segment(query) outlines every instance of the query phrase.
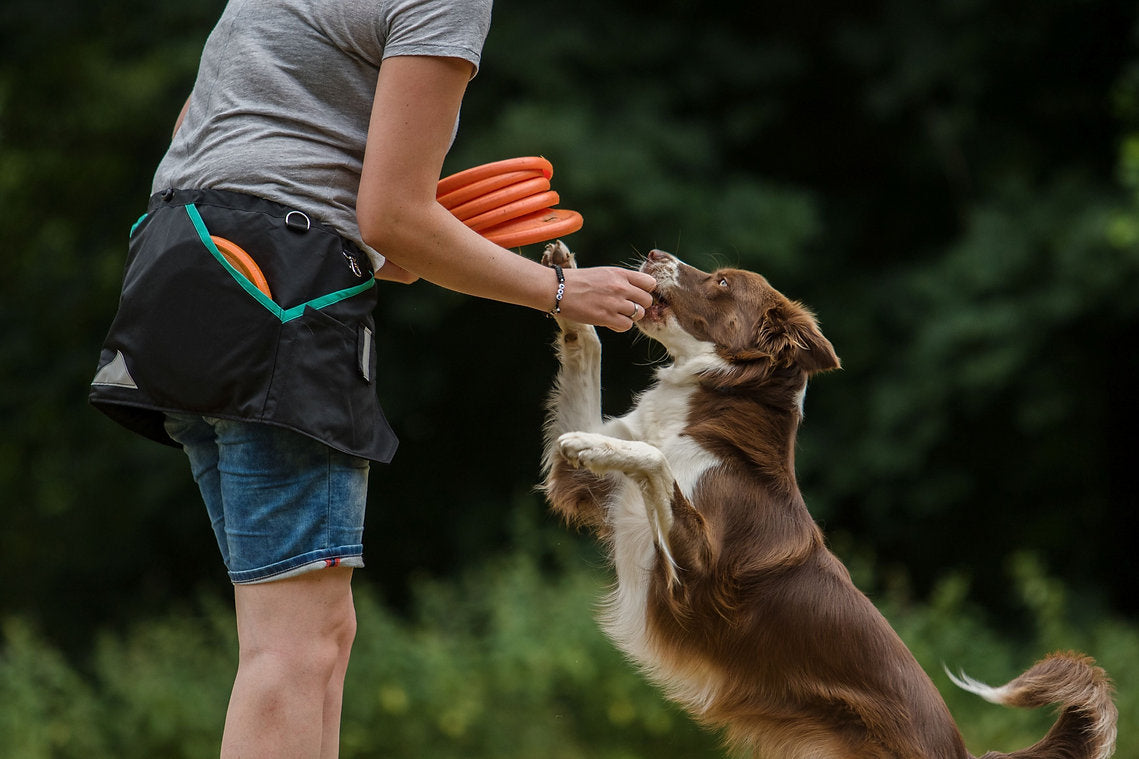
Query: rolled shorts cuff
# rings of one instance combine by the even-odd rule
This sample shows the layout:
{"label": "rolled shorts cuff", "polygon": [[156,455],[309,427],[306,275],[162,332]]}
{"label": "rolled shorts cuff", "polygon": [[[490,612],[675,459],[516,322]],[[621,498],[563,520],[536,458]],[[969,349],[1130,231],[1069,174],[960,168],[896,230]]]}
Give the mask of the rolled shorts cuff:
{"label": "rolled shorts cuff", "polygon": [[365,564],[362,557],[363,545],[355,545],[332,549],[325,549],[309,552],[292,558],[255,569],[228,572],[231,582],[236,585],[243,585],[264,583],[291,578],[310,572],[326,568],[339,567],[363,568]]}

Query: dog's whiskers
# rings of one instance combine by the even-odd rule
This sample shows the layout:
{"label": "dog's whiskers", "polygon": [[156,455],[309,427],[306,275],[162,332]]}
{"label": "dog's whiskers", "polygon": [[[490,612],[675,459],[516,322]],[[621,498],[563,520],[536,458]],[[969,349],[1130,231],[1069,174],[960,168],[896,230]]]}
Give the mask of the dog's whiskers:
{"label": "dog's whiskers", "polygon": [[[649,355],[643,360],[633,362],[638,366],[650,367],[662,365],[667,362],[670,358],[667,352],[662,350],[658,356]],[[639,332],[634,337],[634,345],[636,345],[647,337]],[[659,343],[650,340],[650,351],[654,352],[660,349]]]}

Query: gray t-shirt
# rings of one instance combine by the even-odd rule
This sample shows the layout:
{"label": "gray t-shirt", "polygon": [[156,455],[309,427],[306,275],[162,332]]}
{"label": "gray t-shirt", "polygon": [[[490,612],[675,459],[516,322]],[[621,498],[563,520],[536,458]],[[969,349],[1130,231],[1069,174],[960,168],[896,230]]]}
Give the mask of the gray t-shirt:
{"label": "gray t-shirt", "polygon": [[212,188],[247,193],[306,211],[367,251],[378,268],[384,257],[363,244],[356,219],[356,202],[378,70],[384,57],[414,55],[457,57],[478,65],[490,22],[492,0],[230,0],[206,43],[186,116],[154,178],[153,192],[171,188]]}

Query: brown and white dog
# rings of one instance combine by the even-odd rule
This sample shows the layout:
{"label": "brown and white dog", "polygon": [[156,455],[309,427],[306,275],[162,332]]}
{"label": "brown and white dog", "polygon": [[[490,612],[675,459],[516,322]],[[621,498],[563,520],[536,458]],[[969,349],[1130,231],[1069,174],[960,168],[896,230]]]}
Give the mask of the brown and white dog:
{"label": "brown and white dog", "polygon": [[[808,377],[840,366],[838,357],[807,309],[776,291],[761,275],[733,268],[704,273],[663,252],[652,251],[641,269],[657,278],[654,304],[637,327],[666,348],[672,360],[626,416],[604,420],[601,408],[601,345],[593,327],[559,320],[559,371],[548,411],[545,491],[554,511],[571,523],[595,530],[608,546],[618,580],[603,609],[602,624],[614,642],[677,702],[707,726],[722,728],[734,749],[771,759],[944,759],[969,757],[957,727],[931,680],[874,605],[853,584],[845,567],[826,547],[797,487],[793,456]],[[1104,759],[1113,753],[1117,714],[1108,677],[1085,656],[1063,652],[1046,658],[1003,687],[991,688],[964,677],[957,684],[995,703],[1023,707],[1062,704],[1058,721],[1043,740],[1025,751],[984,756],[1029,759]],[[545,263],[573,266],[573,256],[561,242],[546,246]]]}

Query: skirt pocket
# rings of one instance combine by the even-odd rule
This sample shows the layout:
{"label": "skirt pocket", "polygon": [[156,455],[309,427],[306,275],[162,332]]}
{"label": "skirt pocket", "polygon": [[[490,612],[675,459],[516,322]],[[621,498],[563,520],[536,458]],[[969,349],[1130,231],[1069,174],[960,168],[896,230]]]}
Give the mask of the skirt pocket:
{"label": "skirt pocket", "polygon": [[288,426],[309,430],[324,438],[337,434],[345,436],[345,447],[374,451],[374,460],[389,461],[395,449],[395,436],[378,406],[373,379],[376,361],[371,323],[357,322],[346,324],[322,310],[307,306],[300,316],[282,324],[277,360],[279,365],[267,400],[266,414]]}
{"label": "skirt pocket", "polygon": [[193,411],[207,411],[232,406],[232,414],[258,414],[266,396],[267,377],[271,375],[282,321],[262,302],[252,297],[230,268],[223,266],[203,244],[192,218],[185,207],[167,207],[152,212],[143,228],[132,239],[120,305],[107,345],[123,353],[136,383],[158,404]]}
{"label": "skirt pocket", "polygon": [[[156,439],[154,416],[170,410],[272,423],[293,428],[344,452],[377,461],[389,461],[398,443],[384,416],[375,391],[376,353],[373,339],[376,283],[354,246],[320,225],[290,226],[285,219],[298,214],[264,201],[217,190],[164,193],[132,232],[119,309],[106,340],[92,394],[93,403],[114,410],[129,409],[124,424]],[[225,258],[216,241],[219,236],[236,244],[251,256],[268,280],[271,298]]]}

